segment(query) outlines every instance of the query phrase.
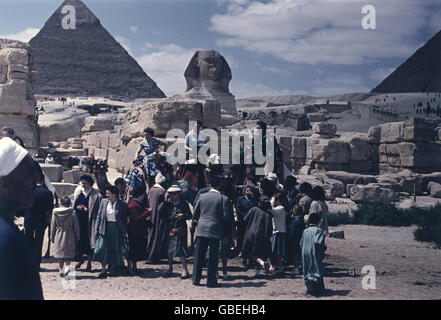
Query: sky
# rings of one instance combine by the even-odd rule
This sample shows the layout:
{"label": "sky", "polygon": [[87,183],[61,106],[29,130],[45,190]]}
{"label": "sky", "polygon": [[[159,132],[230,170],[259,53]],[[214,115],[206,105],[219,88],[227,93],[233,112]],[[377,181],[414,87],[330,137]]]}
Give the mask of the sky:
{"label": "sky", "polygon": [[[263,0],[259,1],[241,0],[84,0],[84,2],[100,20],[102,25],[115,37],[138,62],[146,72],[168,96],[184,92],[186,85],[183,74],[193,54],[199,49],[211,49],[219,51],[226,59],[232,69],[233,79],[230,84],[230,92],[238,98],[295,94],[303,95],[324,96],[357,92],[369,92],[441,29],[441,0]],[[59,0],[0,0],[0,37],[28,41],[37,34],[47,20],[63,1]],[[375,8],[375,29],[364,30],[362,21],[368,22],[372,28],[373,20],[368,20],[362,10],[367,4]]]}

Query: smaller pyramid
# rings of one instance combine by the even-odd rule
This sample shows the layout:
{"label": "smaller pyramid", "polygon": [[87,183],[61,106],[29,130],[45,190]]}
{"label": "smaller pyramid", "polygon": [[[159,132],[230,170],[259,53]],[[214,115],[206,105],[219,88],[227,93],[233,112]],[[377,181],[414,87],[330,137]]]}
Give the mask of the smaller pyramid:
{"label": "smaller pyramid", "polygon": [[[99,20],[87,6],[80,0],[65,0],[49,19],[40,31],[29,43],[34,52],[40,80],[36,83],[35,94],[94,96],[106,96],[124,98],[164,98],[165,94],[128,53],[101,24]],[[76,29],[63,29],[62,22],[67,13],[62,14],[62,9],[67,5],[74,6],[76,13]]]}
{"label": "smaller pyramid", "polygon": [[441,31],[440,31],[422,47],[415,52],[410,58],[401,65],[391,74],[375,88],[371,91],[378,93],[420,92],[441,92]]}

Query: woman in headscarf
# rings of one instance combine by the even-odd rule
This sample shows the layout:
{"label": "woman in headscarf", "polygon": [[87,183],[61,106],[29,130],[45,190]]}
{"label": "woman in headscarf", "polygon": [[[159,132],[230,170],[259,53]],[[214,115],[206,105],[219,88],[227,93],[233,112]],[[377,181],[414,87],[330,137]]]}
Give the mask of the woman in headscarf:
{"label": "woman in headscarf", "polygon": [[145,205],[146,190],[144,186],[134,188],[132,194],[133,196],[128,205],[129,212],[128,221],[129,254],[128,263],[129,273],[135,274],[137,270],[137,261],[146,260],[147,236],[147,216],[150,215],[150,210]]}
{"label": "woman in headscarf", "polygon": [[159,205],[165,200],[166,190],[168,183],[166,179],[162,174],[158,174],[155,178],[155,185],[150,189],[149,194],[149,206],[151,214],[148,220],[149,226],[148,234],[147,257],[147,261],[151,263],[156,263],[165,256],[164,249],[165,229],[160,227],[162,226],[161,221],[163,217],[159,215],[158,210]]}

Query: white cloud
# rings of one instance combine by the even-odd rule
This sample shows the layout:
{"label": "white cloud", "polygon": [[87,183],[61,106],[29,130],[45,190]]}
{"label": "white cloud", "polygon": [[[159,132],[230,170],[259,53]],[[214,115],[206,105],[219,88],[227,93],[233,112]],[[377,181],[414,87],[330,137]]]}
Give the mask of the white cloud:
{"label": "white cloud", "polygon": [[137,27],[139,26],[130,26],[130,31],[133,33],[137,33],[139,28]]}
{"label": "white cloud", "polygon": [[13,34],[4,35],[0,35],[0,38],[10,39],[12,40],[16,40],[24,42],[29,42],[32,38],[36,36],[40,30],[41,29],[35,28],[26,28],[26,29],[17,33]]}
{"label": "white cloud", "polygon": [[288,62],[314,64],[320,63],[350,65],[373,62],[383,58],[407,57],[423,44],[408,39],[418,39],[418,33],[430,26],[434,28],[435,22],[427,19],[431,9],[426,4],[437,4],[432,0],[428,0],[422,5],[420,1],[408,0],[372,0],[368,3],[376,7],[377,19],[377,29],[366,31],[361,28],[362,15],[361,10],[367,1],[359,0],[274,0],[265,2],[230,0],[227,12],[223,14],[216,14],[211,19],[212,25],[210,29],[223,35],[218,44],[230,47],[240,47],[252,52],[268,54]]}
{"label": "white cloud", "polygon": [[168,96],[170,96],[184,92],[186,88],[186,82],[184,76],[184,72],[194,53],[200,49],[192,48],[184,48],[174,44],[160,45],[153,43],[148,43],[144,46],[149,52],[136,58],[138,62],[144,70],[158,85],[166,94]]}
{"label": "white cloud", "polygon": [[380,68],[372,71],[369,76],[371,77],[369,78],[373,80],[378,82],[382,81],[388,76],[396,69],[394,68]]}

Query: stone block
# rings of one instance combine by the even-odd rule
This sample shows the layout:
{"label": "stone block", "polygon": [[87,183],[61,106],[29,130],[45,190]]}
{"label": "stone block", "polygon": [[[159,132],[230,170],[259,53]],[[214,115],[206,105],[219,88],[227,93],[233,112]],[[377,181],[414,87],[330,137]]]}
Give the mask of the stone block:
{"label": "stone block", "polygon": [[53,183],[54,188],[55,187],[58,198],[60,199],[67,196],[67,197],[71,197],[74,194],[75,190],[78,186],[78,184],[64,183],[57,182]]}
{"label": "stone block", "polygon": [[81,173],[79,169],[75,170],[73,170],[65,171],[63,174],[63,181],[64,183],[77,184],[81,181],[80,180]]}
{"label": "stone block", "polygon": [[61,182],[63,178],[63,169],[61,165],[55,164],[42,164],[40,165],[45,175],[48,177],[51,182]]}

